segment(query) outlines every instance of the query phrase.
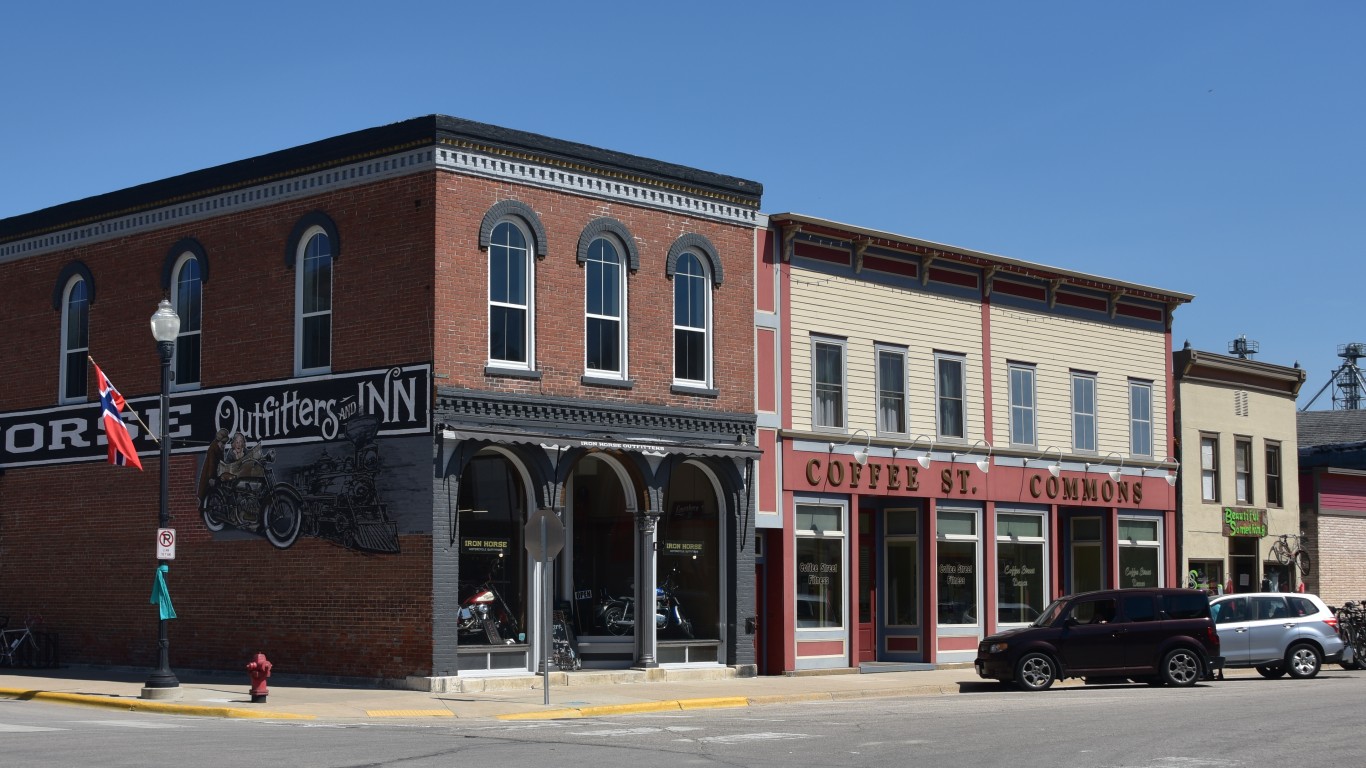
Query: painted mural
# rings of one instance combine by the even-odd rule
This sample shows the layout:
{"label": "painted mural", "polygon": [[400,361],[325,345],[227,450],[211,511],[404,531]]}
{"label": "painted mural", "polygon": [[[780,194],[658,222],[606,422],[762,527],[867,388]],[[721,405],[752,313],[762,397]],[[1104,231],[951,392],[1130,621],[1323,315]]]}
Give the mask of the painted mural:
{"label": "painted mural", "polygon": [[[380,421],[374,414],[356,414],[345,420],[340,439],[317,447],[269,446],[262,442],[249,445],[244,434],[220,430],[201,464],[198,487],[203,525],[216,534],[229,530],[263,537],[282,550],[291,547],[300,535],[322,538],[349,549],[375,553],[399,553],[398,522],[385,500],[386,463],[377,434]],[[389,475],[403,475],[412,467],[425,466],[420,455],[389,468]],[[385,439],[389,452],[414,453],[399,446],[414,440]],[[410,508],[420,508],[415,497]],[[416,446],[426,446],[426,440],[418,440]]]}
{"label": "painted mural", "polygon": [[[383,554],[400,552],[399,534],[431,532],[431,366],[421,364],[173,393],[166,419],[174,454],[202,453],[195,476],[187,479],[195,486],[202,523],[219,541],[265,539],[279,549],[288,549],[301,537],[316,537],[354,551]],[[96,403],[0,415],[0,466],[27,466],[106,460],[106,442]],[[159,401],[154,395],[128,399],[154,432],[160,429]],[[140,455],[154,456],[159,448],[129,414],[129,429]]]}

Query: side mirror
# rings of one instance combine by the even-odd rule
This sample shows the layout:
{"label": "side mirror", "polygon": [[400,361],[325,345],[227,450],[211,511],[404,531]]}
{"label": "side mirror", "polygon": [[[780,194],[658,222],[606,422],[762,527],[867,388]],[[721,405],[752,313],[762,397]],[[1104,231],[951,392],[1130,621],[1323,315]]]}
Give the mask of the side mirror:
{"label": "side mirror", "polygon": [[1063,621],[1063,627],[1073,627],[1078,625],[1081,623],[1075,617],[1070,616]]}

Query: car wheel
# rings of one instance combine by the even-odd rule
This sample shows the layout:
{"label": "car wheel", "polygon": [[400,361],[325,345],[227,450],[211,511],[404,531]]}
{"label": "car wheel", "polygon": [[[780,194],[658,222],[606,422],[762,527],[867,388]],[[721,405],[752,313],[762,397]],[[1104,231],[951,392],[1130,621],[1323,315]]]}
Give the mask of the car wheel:
{"label": "car wheel", "polygon": [[1022,658],[1017,665],[1015,679],[1016,686],[1025,691],[1043,691],[1052,686],[1056,679],[1056,670],[1053,660],[1044,653],[1029,653]]}
{"label": "car wheel", "polygon": [[1286,668],[1290,676],[1297,679],[1309,679],[1317,675],[1320,669],[1322,660],[1321,654],[1314,646],[1304,643],[1294,645],[1287,651],[1286,660]]}
{"label": "car wheel", "polygon": [[1285,667],[1278,665],[1262,665],[1256,667],[1256,671],[1265,678],[1270,679],[1277,679],[1284,676],[1286,673]]}
{"label": "car wheel", "polygon": [[1175,687],[1186,687],[1194,685],[1202,675],[1202,665],[1200,657],[1193,651],[1187,648],[1178,648],[1169,652],[1163,660],[1161,671],[1161,678],[1164,683]]}

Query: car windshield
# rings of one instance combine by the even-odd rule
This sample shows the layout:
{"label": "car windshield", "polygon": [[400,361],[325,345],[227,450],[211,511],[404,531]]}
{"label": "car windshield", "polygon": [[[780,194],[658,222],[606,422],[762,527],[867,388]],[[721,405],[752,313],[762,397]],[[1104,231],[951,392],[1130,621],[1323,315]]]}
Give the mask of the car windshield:
{"label": "car windshield", "polygon": [[1054,601],[1047,606],[1041,615],[1029,625],[1038,627],[1051,625],[1056,620],[1063,610],[1066,601],[1060,599]]}

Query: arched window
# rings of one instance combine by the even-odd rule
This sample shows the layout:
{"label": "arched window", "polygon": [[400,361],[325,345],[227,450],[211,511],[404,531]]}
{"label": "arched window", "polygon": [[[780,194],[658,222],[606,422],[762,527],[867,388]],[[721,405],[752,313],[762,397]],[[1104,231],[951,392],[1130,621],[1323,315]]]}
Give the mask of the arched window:
{"label": "arched window", "polygon": [[624,320],[626,282],[624,278],[624,265],[619,246],[609,237],[598,237],[590,243],[585,261],[586,292],[585,345],[585,363],[588,374],[623,378],[626,373],[626,326]]}
{"label": "arched window", "polygon": [[199,257],[191,251],[185,251],[177,260],[172,272],[171,284],[172,305],[180,319],[180,332],[176,340],[172,372],[174,387],[178,389],[190,389],[199,387],[200,381],[202,299],[203,270]]}
{"label": "arched window", "polygon": [[68,279],[63,292],[62,303],[61,369],[60,374],[61,387],[60,402],[83,402],[87,396],[87,369],[90,291],[87,279],[79,274]]}
{"label": "arched window", "polygon": [[529,369],[533,367],[533,334],[534,320],[532,316],[533,274],[528,234],[514,220],[506,219],[494,225],[488,244],[489,275],[489,365]]}
{"label": "arched window", "polygon": [[679,384],[708,387],[710,383],[711,336],[710,331],[711,299],[708,273],[701,259],[694,252],[686,251],[679,255],[674,271],[674,381]]}
{"label": "arched window", "polygon": [[300,375],[328,372],[331,368],[332,284],[333,253],[330,234],[321,226],[312,226],[300,237],[296,261],[296,373]]}

